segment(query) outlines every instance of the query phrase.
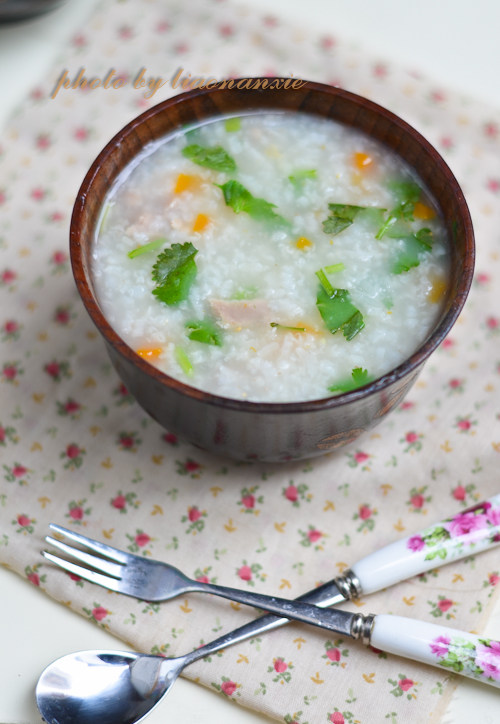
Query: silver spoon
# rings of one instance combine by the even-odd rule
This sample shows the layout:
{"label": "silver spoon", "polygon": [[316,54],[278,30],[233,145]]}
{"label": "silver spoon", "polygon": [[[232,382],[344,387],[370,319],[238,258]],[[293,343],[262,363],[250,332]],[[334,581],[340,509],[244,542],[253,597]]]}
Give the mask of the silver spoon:
{"label": "silver spoon", "polygon": [[[280,625],[281,621],[274,616],[265,616],[223,636],[181,657],[170,658],[125,652],[99,651],[80,652],[60,658],[47,667],[40,677],[36,690],[37,705],[44,719],[51,724],[135,724],[148,714],[168,691],[184,668],[195,661],[230,645]],[[362,641],[384,651],[436,666],[441,666],[500,688],[500,678],[495,667],[491,668],[491,661],[500,657],[500,642],[494,641],[442,626],[392,615],[364,615],[337,609],[323,609],[303,601],[285,601],[281,599],[269,599],[269,609],[275,613],[333,631],[338,634]],[[459,660],[461,669],[454,665]]]}

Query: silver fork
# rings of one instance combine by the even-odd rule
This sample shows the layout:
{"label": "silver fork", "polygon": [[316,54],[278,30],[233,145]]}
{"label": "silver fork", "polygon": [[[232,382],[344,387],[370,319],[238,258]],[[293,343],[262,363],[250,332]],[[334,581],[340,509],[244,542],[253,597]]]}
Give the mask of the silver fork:
{"label": "silver fork", "polygon": [[[87,580],[111,590],[150,602],[163,601],[192,592],[204,592],[283,615],[283,610],[278,611],[277,601],[286,606],[291,603],[286,600],[191,579],[171,565],[125,552],[54,524],[49,528],[61,538],[77,544],[79,548],[49,536],[46,541],[72,559],[79,561],[83,566],[43,550],[44,556],[58,566]],[[490,522],[470,536],[468,527],[458,534],[455,529],[453,536],[443,534],[453,517],[437,523],[416,535],[396,541],[360,559],[342,575],[301,596],[298,600],[326,607],[386,588],[407,578],[421,574],[436,567],[436,561],[457,560],[498,545],[500,541],[500,518],[493,516]],[[487,516],[488,511],[500,512],[500,494],[458,514],[460,519],[481,512]],[[430,555],[426,540],[432,542]],[[283,619],[272,627],[285,624]]]}
{"label": "silver fork", "polygon": [[[208,593],[235,601],[247,605],[284,615],[290,601],[272,596],[199,581],[188,577],[175,567],[169,564],[135,555],[113,547],[54,524],[50,524],[50,528],[59,538],[46,537],[46,542],[67,556],[79,561],[83,566],[55,555],[47,551],[41,551],[45,558],[63,569],[93,583],[116,592],[150,602],[166,601],[181,595],[194,592]],[[355,592],[349,576],[345,575],[320,587],[300,598],[305,601],[324,607],[348,600]],[[78,548],[59,539],[61,537],[77,544]]]}

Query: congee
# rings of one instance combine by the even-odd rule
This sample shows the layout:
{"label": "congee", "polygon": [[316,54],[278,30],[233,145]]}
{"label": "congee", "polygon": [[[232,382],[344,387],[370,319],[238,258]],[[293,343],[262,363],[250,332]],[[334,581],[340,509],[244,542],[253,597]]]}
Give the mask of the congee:
{"label": "congee", "polygon": [[219,118],[183,129],[151,144],[128,166],[107,193],[93,247],[92,273],[98,299],[106,318],[123,340],[150,364],[193,387],[225,397],[262,402],[303,401],[341,394],[366,384],[399,365],[421,345],[439,317],[448,282],[448,241],[434,203],[421,182],[391,150],[357,131],[327,119],[290,112],[254,113],[238,117]]}

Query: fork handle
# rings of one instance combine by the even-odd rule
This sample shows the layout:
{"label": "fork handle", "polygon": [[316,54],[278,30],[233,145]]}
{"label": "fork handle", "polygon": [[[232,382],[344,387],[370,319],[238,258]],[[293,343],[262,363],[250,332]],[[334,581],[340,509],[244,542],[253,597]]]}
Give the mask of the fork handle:
{"label": "fork handle", "polygon": [[479,637],[470,633],[430,623],[393,615],[379,615],[374,616],[370,644],[374,647],[383,651],[434,666],[446,668],[450,671],[500,688],[500,642],[484,637]]}
{"label": "fork handle", "polygon": [[397,541],[368,555],[354,564],[351,568],[354,578],[357,595],[368,594],[390,586],[415,575],[421,574],[443,564],[481,552],[500,543],[500,495],[496,495],[423,530],[416,534]]}

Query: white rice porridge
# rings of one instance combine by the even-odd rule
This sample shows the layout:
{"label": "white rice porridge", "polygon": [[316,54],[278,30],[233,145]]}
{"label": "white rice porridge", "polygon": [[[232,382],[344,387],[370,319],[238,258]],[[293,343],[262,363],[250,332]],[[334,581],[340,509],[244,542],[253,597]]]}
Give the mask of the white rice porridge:
{"label": "white rice porridge", "polygon": [[307,115],[274,112],[219,119],[176,133],[146,148],[113,185],[103,207],[99,231],[93,247],[93,277],[99,302],[109,323],[131,348],[162,371],[196,388],[229,398],[265,402],[289,402],[322,398],[353,389],[390,371],[414,352],[430,332],[440,314],[447,286],[449,262],[445,232],[431,199],[401,160],[386,148],[358,132],[331,121]]}

